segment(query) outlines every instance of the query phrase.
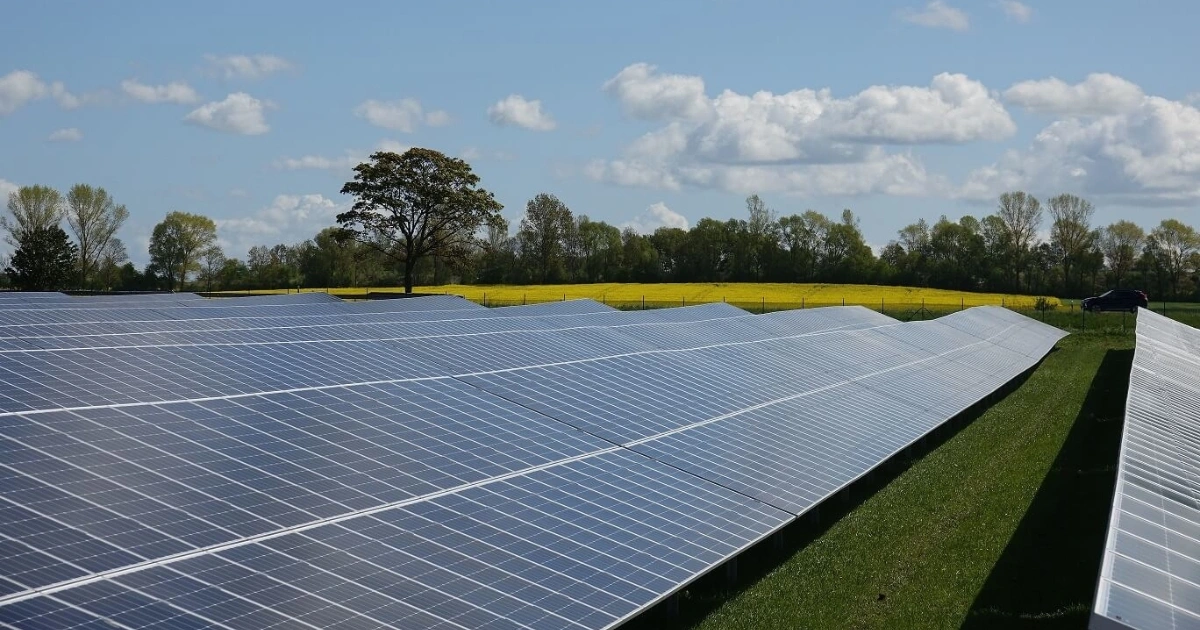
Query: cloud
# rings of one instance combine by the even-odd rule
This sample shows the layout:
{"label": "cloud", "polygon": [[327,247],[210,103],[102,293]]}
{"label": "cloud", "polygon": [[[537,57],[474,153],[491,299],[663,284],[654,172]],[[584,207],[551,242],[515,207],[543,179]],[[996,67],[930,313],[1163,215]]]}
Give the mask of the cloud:
{"label": "cloud", "polygon": [[1028,23],[1032,17],[1033,9],[1027,5],[1015,0],[1000,0],[1000,7],[1009,18],[1020,23]]}
{"label": "cloud", "polygon": [[677,212],[673,211],[662,202],[658,202],[653,204],[633,219],[621,225],[622,228],[632,228],[640,234],[647,234],[652,233],[660,227],[677,228],[687,230],[689,226],[687,218]]}
{"label": "cloud", "polygon": [[702,77],[696,76],[657,73],[657,66],[645,63],[636,63],[626,67],[602,86],[603,91],[618,99],[627,114],[635,118],[650,120],[674,119],[699,120],[707,117],[711,113],[709,100],[705,93],[705,87]]}
{"label": "cloud", "polygon": [[466,161],[481,160],[512,161],[516,159],[516,155],[502,151],[486,151],[478,147],[468,146],[462,150],[459,157]]}
{"label": "cloud", "polygon": [[652,65],[634,63],[605,84],[605,89],[620,101],[627,112],[642,119],[666,121],[665,125],[630,142],[622,159],[590,162],[583,172],[591,178],[620,185],[676,190],[686,186],[716,187],[741,193],[755,181],[776,190],[803,191],[810,194],[861,194],[890,191],[900,194],[918,194],[921,187],[943,188],[943,180],[928,175],[913,155],[890,155],[882,148],[887,145],[953,144],[1006,139],[1017,130],[1007,111],[981,83],[959,74],[938,74],[928,86],[873,86],[846,98],[835,98],[829,90],[802,89],[782,94],[763,91],[748,95],[727,90],[712,99],[705,94],[702,78],[677,75],[660,75]]}
{"label": "cloud", "polygon": [[16,70],[0,78],[0,115],[9,115],[27,103],[45,97],[48,93],[48,89],[45,83],[40,80],[36,74],[23,70]]}
{"label": "cloud", "polygon": [[206,54],[209,75],[222,77],[226,79],[247,79],[251,80],[260,79],[272,74],[292,69],[295,65],[280,56],[262,54],[254,55],[220,55]]}
{"label": "cloud", "polygon": [[34,73],[24,70],[17,70],[0,77],[0,116],[11,114],[29,102],[50,96],[64,109],[75,109],[85,104],[100,102],[106,98],[106,93],[100,92],[78,95],[71,93],[62,82],[45,83]]}
{"label": "cloud", "polygon": [[0,178],[0,201],[7,204],[7,200],[10,194],[17,192],[20,187],[19,185],[7,180]]}
{"label": "cloud", "polygon": [[1066,190],[1085,196],[1102,197],[1132,205],[1162,205],[1200,200],[1200,111],[1194,105],[1154,96],[1144,96],[1135,107],[1107,108],[1109,113],[1094,116],[1080,115],[1056,121],[1045,127],[1025,150],[1005,152],[995,163],[972,171],[959,193],[964,198],[993,199],[1000,191],[1019,188],[1039,194],[1054,194]]}
{"label": "cloud", "polygon": [[943,28],[963,32],[969,30],[969,18],[965,12],[957,8],[952,7],[939,0],[933,0],[927,4],[923,10],[905,9],[900,12],[900,18],[907,22],[931,28]]}
{"label": "cloud", "polygon": [[[316,155],[308,155],[297,158],[282,158],[274,162],[274,167],[283,170],[330,170],[340,172],[346,172],[350,171],[359,164],[368,160],[372,152],[347,149],[342,156],[331,157]],[[377,144],[374,151],[385,151],[399,153],[403,153],[412,147],[386,138]]]}
{"label": "cloud", "polygon": [[270,131],[265,119],[264,112],[271,105],[240,91],[229,95],[222,101],[209,102],[194,110],[185,117],[185,121],[220,131],[244,135],[259,135]]}
{"label": "cloud", "polygon": [[233,188],[228,191],[228,195],[232,197],[239,198],[243,198],[247,197],[249,193],[245,189],[239,188]]}
{"label": "cloud", "polygon": [[490,106],[487,111],[489,119],[495,124],[502,126],[516,126],[535,131],[549,131],[555,129],[557,124],[548,112],[543,111],[541,100],[529,100],[518,94],[512,94]]}
{"label": "cloud", "polygon": [[291,244],[310,238],[318,231],[335,223],[337,214],[348,208],[348,204],[339,204],[319,194],[296,195],[282,194],[275,197],[271,204],[244,217],[231,219],[216,219],[220,244],[228,256],[244,256],[250,247],[257,245]]}
{"label": "cloud", "polygon": [[411,98],[406,98],[389,102],[374,100],[367,100],[354,109],[355,115],[366,120],[372,125],[411,134],[421,123],[430,126],[443,126],[450,123],[450,117],[447,112],[439,110],[426,112],[418,100]]}
{"label": "cloud", "polygon": [[53,142],[74,142],[82,140],[83,136],[82,132],[76,128],[63,128],[52,132],[48,138],[48,141]]}
{"label": "cloud", "polygon": [[134,79],[129,79],[121,82],[122,91],[130,97],[138,101],[151,104],[160,103],[191,104],[200,101],[199,96],[193,88],[184,82],[173,82],[158,86],[143,84]]}
{"label": "cloud", "polygon": [[1026,81],[1015,84],[1004,92],[1004,99],[1008,102],[1033,111],[1056,114],[1093,116],[1113,114],[1134,111],[1143,103],[1145,95],[1139,86],[1118,76],[1105,73],[1094,73],[1088,75],[1083,82],[1071,85],[1055,77],[1039,80]]}

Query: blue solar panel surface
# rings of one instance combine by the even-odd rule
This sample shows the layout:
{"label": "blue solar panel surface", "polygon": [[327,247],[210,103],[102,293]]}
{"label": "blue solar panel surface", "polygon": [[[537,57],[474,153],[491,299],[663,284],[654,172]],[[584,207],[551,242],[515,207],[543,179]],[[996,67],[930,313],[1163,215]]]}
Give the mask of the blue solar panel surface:
{"label": "blue solar panel surface", "polygon": [[[356,314],[353,304],[295,304],[286,309],[287,338],[270,338],[278,314],[199,307],[183,329],[177,320],[149,319],[115,335],[93,332],[96,321],[39,324],[56,349],[0,352],[0,555],[0,622],[17,627],[308,627],[605,628],[619,624],[770,533],[1039,360],[1063,333],[1008,312],[971,310],[927,324],[903,324],[858,307],[754,316],[725,305],[623,313],[586,300],[500,309],[431,308]],[[179,335],[191,345],[143,343],[145,335]]]}

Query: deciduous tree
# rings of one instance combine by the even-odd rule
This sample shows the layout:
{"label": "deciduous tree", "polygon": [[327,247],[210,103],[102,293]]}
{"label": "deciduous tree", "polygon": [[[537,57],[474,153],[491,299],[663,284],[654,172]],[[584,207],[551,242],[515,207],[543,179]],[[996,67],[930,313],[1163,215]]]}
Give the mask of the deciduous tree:
{"label": "deciduous tree", "polygon": [[167,281],[168,290],[183,289],[188,274],[199,269],[199,260],[202,253],[216,242],[216,226],[213,220],[206,216],[178,211],[173,211],[161,222],[154,227],[149,245],[150,265],[160,270]]}
{"label": "deciduous tree", "polygon": [[353,232],[358,240],[390,257],[402,267],[406,293],[411,293],[413,285],[413,269],[418,260],[433,254],[448,260],[462,259],[471,249],[473,236],[480,226],[497,216],[502,207],[490,192],[478,187],[479,179],[466,162],[429,149],[413,148],[401,154],[390,152],[376,152],[365,162],[356,166],[354,180],[346,183],[340,191],[355,198],[352,209],[337,216],[338,223]]}
{"label": "deciduous tree", "polygon": [[109,193],[103,187],[95,187],[85,184],[77,184],[68,191],[66,219],[74,234],[78,245],[78,260],[79,282],[81,287],[86,286],[91,275],[99,266],[108,244],[128,217],[128,212],[124,205],[117,205]]}
{"label": "deciduous tree", "polygon": [[1129,221],[1122,220],[1109,225],[1102,230],[1100,240],[1100,246],[1116,286],[1120,287],[1123,281],[1134,266],[1142,250],[1145,240],[1145,231],[1138,225]]}
{"label": "deciduous tree", "polygon": [[534,280],[540,282],[549,282],[557,280],[560,267],[562,263],[567,239],[572,232],[574,226],[572,213],[566,205],[553,194],[540,193],[527,203],[525,215],[522,219],[518,233],[518,239],[521,255],[533,273]]}
{"label": "deciduous tree", "polygon": [[62,196],[56,189],[41,185],[21,186],[16,192],[10,193],[7,202],[8,215],[0,217],[0,227],[7,232],[6,241],[14,247],[19,247],[28,235],[33,232],[60,225],[65,212]]}

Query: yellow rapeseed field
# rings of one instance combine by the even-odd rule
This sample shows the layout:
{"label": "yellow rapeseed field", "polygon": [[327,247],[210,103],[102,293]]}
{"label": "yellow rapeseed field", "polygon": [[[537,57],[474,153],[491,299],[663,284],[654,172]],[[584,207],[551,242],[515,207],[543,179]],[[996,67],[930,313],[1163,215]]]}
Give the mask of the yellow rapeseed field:
{"label": "yellow rapeseed field", "polygon": [[[1037,298],[1032,296],[968,292],[923,288],[870,285],[766,283],[599,283],[594,284],[536,285],[448,285],[415,287],[414,292],[457,294],[473,301],[506,304],[526,302],[533,303],[567,299],[588,298],[612,304],[631,304],[643,301],[657,304],[670,303],[693,304],[724,301],[741,304],[806,305],[818,306],[835,304],[862,305],[878,308],[882,304],[888,306],[926,305],[932,307],[999,305],[1033,308]],[[363,294],[368,289],[328,289],[330,293],[350,297]],[[402,287],[370,288],[374,291],[403,291]],[[1052,305],[1060,302],[1055,298],[1049,298]]]}

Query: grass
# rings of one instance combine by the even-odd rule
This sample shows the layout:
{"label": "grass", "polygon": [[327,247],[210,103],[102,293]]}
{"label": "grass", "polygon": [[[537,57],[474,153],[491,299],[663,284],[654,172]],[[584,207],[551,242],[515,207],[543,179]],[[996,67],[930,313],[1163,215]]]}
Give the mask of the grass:
{"label": "grass", "polygon": [[762,544],[738,563],[741,579],[733,589],[716,572],[682,593],[677,619],[653,613],[637,623],[640,627],[716,628],[1085,628],[1094,593],[1114,479],[1125,393],[1132,359],[1132,335],[1082,333],[1067,337],[1015,390],[971,418],[967,425],[915,459],[901,460],[871,481],[861,502],[821,506],[824,526],[799,523],[789,528],[783,551]]}

